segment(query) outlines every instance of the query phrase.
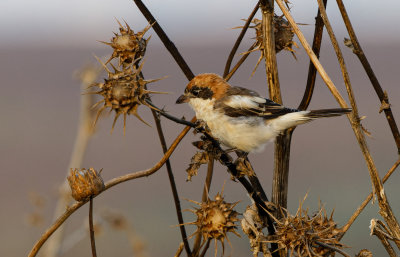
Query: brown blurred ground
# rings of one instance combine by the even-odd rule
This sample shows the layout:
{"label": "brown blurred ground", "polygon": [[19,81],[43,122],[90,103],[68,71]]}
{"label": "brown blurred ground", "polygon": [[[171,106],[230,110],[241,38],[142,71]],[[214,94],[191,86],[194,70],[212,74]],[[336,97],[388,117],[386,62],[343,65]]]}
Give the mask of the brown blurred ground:
{"label": "brown blurred ground", "polygon": [[[111,54],[104,49],[14,49],[0,49],[0,75],[1,81],[0,122],[0,204],[0,256],[23,256],[27,254],[40,235],[49,224],[57,195],[57,186],[64,180],[77,128],[80,94],[79,82],[73,79],[72,73],[93,59],[92,52],[99,56]],[[370,191],[371,185],[366,167],[347,119],[341,118],[319,120],[296,129],[292,145],[289,193],[289,211],[295,212],[299,200],[309,191],[309,196],[305,204],[312,211],[317,209],[319,198],[329,211],[335,209],[335,220],[342,225]],[[159,172],[150,177],[128,182],[114,188],[96,198],[95,209],[112,208],[123,211],[136,230],[145,240],[152,256],[172,256],[181,240],[178,230],[174,207],[165,169],[163,167]],[[162,156],[154,126],[150,129],[135,118],[128,119],[127,135],[123,136],[121,120],[110,136],[112,117],[98,121],[98,131],[89,146],[83,167],[104,168],[103,175],[105,180],[130,172],[151,167]],[[349,51],[343,47],[361,115],[367,116],[363,123],[373,136],[368,142],[380,174],[384,174],[397,158],[395,146],[384,116],[377,113],[380,105],[359,62]],[[168,75],[167,79],[151,86],[152,89],[173,93],[154,97],[154,101],[177,116],[191,117],[194,113],[186,106],[175,106],[175,100],[184,88],[186,80],[167,52],[156,44],[151,44],[147,54],[144,75],[149,78],[157,78]],[[364,49],[382,85],[388,92],[395,118],[400,122],[400,114],[398,82],[400,48],[398,44],[381,46],[364,44]],[[287,52],[278,56],[284,104],[295,108],[301,100],[307,75],[308,59],[303,50],[298,50],[296,62]],[[191,182],[186,182],[185,169],[195,150],[190,144],[196,137],[189,133],[171,160],[181,198],[200,200],[205,168]],[[197,48],[183,47],[178,44],[185,58],[195,73],[210,72],[221,73],[230,47],[221,46]],[[376,204],[368,207],[344,239],[344,243],[352,247],[347,251],[354,253],[363,248],[368,248],[377,256],[384,256],[384,251],[376,239],[369,236],[369,219],[379,218]],[[96,239],[100,256],[131,256],[128,238],[116,232],[108,230]],[[223,181],[226,181],[225,194],[228,201],[242,200],[237,210],[242,211],[250,201],[241,186],[231,181],[225,169],[218,164],[211,191],[212,195],[222,188]],[[232,79],[232,84],[250,87],[266,95],[264,67],[263,63],[250,81],[249,76],[258,57],[256,52]],[[271,143],[263,153],[250,155],[256,170],[267,192],[271,191],[273,147]],[[27,200],[31,191],[45,196],[46,202],[43,212],[44,224],[39,227],[28,226],[24,221],[27,215],[36,209]],[[331,48],[326,43],[322,55],[322,61],[338,88],[345,95],[343,82]],[[319,78],[310,109],[338,107],[336,103]],[[400,177],[396,171],[385,188],[395,213],[400,217],[399,190],[397,185]],[[234,247],[232,256],[250,256],[247,239],[230,236]],[[82,224],[87,210],[86,205],[67,221],[67,236]],[[66,252],[64,256],[89,256],[90,246],[87,238],[73,250]],[[183,127],[163,120],[168,143],[172,141]],[[139,111],[146,121],[153,122],[150,112],[143,107]],[[185,221],[194,220],[193,215],[185,213]],[[188,208],[192,205],[182,200],[183,208]]]}

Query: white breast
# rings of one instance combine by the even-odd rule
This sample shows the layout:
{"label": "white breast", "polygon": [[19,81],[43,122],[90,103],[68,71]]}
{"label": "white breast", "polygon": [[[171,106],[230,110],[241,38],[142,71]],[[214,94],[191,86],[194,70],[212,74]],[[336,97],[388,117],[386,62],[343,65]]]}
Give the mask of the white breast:
{"label": "white breast", "polygon": [[275,127],[265,123],[264,119],[260,117],[230,117],[224,114],[220,111],[213,108],[215,100],[191,99],[189,103],[196,113],[196,117],[206,122],[212,133],[212,135],[225,145],[231,148],[235,148],[247,152],[262,150],[265,144],[272,139],[274,139],[280,132]]}

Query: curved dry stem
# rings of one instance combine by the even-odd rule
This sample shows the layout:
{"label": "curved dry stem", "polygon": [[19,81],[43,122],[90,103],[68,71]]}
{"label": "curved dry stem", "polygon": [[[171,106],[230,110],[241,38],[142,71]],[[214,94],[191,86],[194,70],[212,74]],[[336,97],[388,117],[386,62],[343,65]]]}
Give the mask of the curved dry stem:
{"label": "curved dry stem", "polygon": [[[309,66],[307,80],[306,87],[302,100],[297,109],[302,110],[306,110],[308,107],[311,101],[315,86],[316,77],[317,71],[312,61],[310,61]],[[318,13],[317,13],[314,33],[312,49],[316,56],[319,58],[322,41],[323,32],[324,24],[320,14],[320,10],[318,8]],[[327,0],[323,0],[325,8],[327,5]]]}
{"label": "curved dry stem", "polygon": [[234,57],[241,42],[251,22],[258,10],[260,1],[258,1],[252,12],[249,16],[240,33],[227,59],[223,75],[223,77],[227,77],[227,76],[230,72],[230,68]]}
{"label": "curved dry stem", "polygon": [[[106,183],[105,188],[100,194],[114,186],[127,181],[151,175],[160,169],[169,158],[185,135],[187,134],[191,127],[185,127],[182,131],[173,142],[168,150],[164,155],[159,162],[149,169],[128,174],[112,179]],[[47,240],[65,221],[71,215],[82,206],[87,203],[89,199],[81,202],[77,202],[67,208],[63,214],[47,229],[41,237],[35,244],[28,256],[28,257],[32,257],[36,256],[38,252],[43,245]],[[196,121],[192,118],[192,122]],[[93,198],[94,198],[98,195],[94,195]]]}
{"label": "curved dry stem", "polygon": [[[341,228],[342,231],[340,235],[338,240],[340,240],[345,234],[349,229],[354,222],[361,213],[372,199],[373,195],[372,191],[363,202],[354,213],[350,218],[346,224]],[[398,159],[385,175],[382,179],[382,183],[385,183],[397,168],[400,164],[400,159]]]}

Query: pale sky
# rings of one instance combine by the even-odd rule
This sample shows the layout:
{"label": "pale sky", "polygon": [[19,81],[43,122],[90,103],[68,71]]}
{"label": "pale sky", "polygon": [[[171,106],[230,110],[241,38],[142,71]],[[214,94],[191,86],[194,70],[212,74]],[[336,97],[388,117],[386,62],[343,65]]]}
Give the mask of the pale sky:
{"label": "pale sky", "polygon": [[[124,19],[135,29],[141,29],[147,24],[132,0],[4,0],[0,0],[0,46],[70,46],[77,47],[82,46],[89,47],[97,44],[96,40],[108,40],[112,35],[111,31],[117,31],[117,24],[113,18]],[[230,28],[241,25],[240,19],[246,18],[257,1],[233,0],[146,0],[145,3],[166,30],[168,35],[175,41],[190,44],[214,44],[223,43],[236,37],[238,32],[233,32]],[[400,21],[398,14],[400,10],[400,1],[392,0],[385,1],[378,5],[377,1],[367,0],[344,0],[354,27],[362,41],[381,42],[400,42],[399,30],[394,28]],[[293,5],[292,12],[297,22],[306,23],[313,25],[316,12],[316,0],[292,0]],[[336,1],[330,0],[328,4],[328,14],[340,37],[340,32],[344,33],[342,21],[336,6]],[[312,31],[313,26],[303,26],[305,32]]]}

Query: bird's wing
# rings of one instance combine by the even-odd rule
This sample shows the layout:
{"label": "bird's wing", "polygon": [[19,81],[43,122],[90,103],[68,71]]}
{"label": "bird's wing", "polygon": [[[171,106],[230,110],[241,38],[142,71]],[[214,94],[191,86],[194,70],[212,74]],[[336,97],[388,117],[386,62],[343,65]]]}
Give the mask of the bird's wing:
{"label": "bird's wing", "polygon": [[255,116],[262,117],[266,119],[272,119],[287,113],[295,112],[298,110],[287,108],[268,99],[261,97],[257,92],[249,90],[245,88],[237,87],[232,87],[226,92],[226,96],[220,99],[215,102],[215,108],[223,110],[225,114],[231,117],[251,116]]}

